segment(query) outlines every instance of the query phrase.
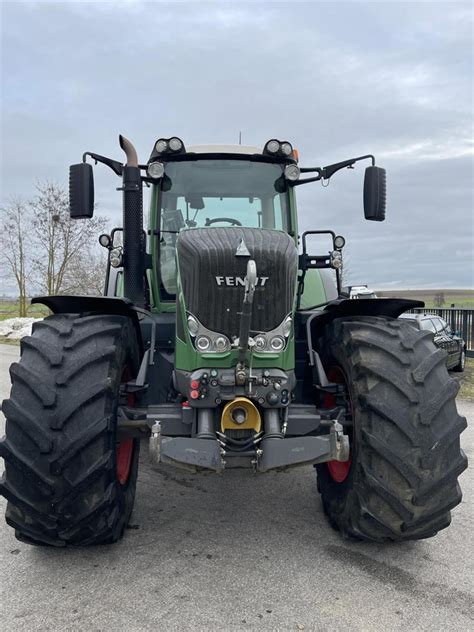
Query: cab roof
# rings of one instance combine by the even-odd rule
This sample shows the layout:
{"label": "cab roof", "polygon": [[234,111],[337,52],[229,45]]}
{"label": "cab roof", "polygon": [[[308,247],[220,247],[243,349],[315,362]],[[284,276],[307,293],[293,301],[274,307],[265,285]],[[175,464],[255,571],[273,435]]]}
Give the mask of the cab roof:
{"label": "cab roof", "polygon": [[255,146],[239,145],[191,145],[186,147],[186,153],[200,153],[209,154],[213,153],[220,154],[243,154],[247,155],[252,154],[256,154],[263,155],[263,149]]}

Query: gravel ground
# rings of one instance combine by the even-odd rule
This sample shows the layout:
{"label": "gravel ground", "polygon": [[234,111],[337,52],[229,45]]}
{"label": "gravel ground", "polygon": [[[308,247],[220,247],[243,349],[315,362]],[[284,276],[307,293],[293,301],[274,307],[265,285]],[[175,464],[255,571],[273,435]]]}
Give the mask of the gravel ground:
{"label": "gravel ground", "polygon": [[[405,630],[474,630],[474,572],[472,542],[473,506],[473,470],[467,470],[460,480],[465,494],[462,504],[454,510],[451,527],[430,540],[396,545],[380,545],[345,541],[326,524],[316,490],[313,469],[308,467],[281,474],[254,475],[236,470],[222,475],[194,476],[174,470],[162,475],[148,466],[144,444],[134,517],[124,540],[117,545],[78,550],[61,550],[31,547],[15,540],[12,530],[0,521],[0,630],[36,631],[243,630]],[[0,398],[7,397],[9,390],[8,365],[18,357],[19,348],[0,345]],[[469,457],[472,453],[474,434],[471,425],[463,434],[463,446]],[[474,402],[458,401],[459,410],[473,424]],[[2,514],[6,502],[0,499]]]}

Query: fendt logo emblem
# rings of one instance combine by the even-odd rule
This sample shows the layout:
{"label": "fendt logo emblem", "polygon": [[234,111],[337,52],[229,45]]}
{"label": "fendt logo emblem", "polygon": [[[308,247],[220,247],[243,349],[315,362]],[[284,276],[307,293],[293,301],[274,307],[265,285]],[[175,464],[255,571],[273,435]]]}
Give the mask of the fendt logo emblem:
{"label": "fendt logo emblem", "polygon": [[[216,282],[218,286],[235,287],[241,286],[244,287],[245,285],[245,277],[229,276],[215,276]],[[256,287],[264,287],[266,283],[269,278],[268,276],[257,277]]]}

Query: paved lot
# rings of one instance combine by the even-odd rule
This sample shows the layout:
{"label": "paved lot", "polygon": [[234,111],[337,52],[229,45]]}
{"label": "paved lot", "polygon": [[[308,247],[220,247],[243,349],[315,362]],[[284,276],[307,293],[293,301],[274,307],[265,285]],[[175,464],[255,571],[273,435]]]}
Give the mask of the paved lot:
{"label": "paved lot", "polygon": [[[431,540],[392,546],[345,542],[324,521],[311,467],[284,474],[255,475],[239,472],[197,477],[175,471],[165,476],[152,471],[143,457],[132,527],[119,545],[80,550],[60,550],[29,547],[16,540],[12,531],[0,519],[0,631],[110,630],[408,630],[474,630],[472,523],[473,519],[473,469],[462,475],[463,504],[454,511],[452,526]],[[9,390],[8,364],[17,358],[18,348],[0,345],[0,398],[6,397]],[[474,432],[471,426],[463,434],[464,449],[472,459]],[[460,412],[474,422],[474,402],[459,402]],[[3,515],[5,501],[1,498],[0,509]]]}

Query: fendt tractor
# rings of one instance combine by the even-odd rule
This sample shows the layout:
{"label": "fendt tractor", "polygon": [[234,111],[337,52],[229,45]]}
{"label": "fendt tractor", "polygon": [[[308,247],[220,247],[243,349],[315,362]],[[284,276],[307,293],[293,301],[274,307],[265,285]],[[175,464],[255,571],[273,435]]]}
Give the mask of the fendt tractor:
{"label": "fendt tractor", "polygon": [[[32,335],[21,340],[21,360],[11,366],[12,396],[2,404],[7,426],[0,452],[7,466],[0,490],[7,499],[6,520],[20,540],[33,544],[64,546],[115,542],[122,536],[133,509],[141,442],[146,438],[153,467],[220,473],[240,467],[258,474],[304,465],[315,466],[323,508],[331,525],[347,537],[381,542],[428,538],[450,524],[450,510],[462,500],[457,478],[467,464],[458,439],[467,422],[456,411],[457,383],[447,374],[444,351],[434,346],[431,332],[418,330],[397,316],[424,303],[398,299],[348,299],[341,292],[344,238],[330,230],[306,231],[299,238],[295,194],[297,187],[316,181],[326,183],[340,170],[368,160],[364,183],[364,212],[366,220],[381,221],[385,219],[386,175],[370,154],[322,167],[299,167],[298,154],[289,142],[270,139],[262,148],[246,146],[186,146],[179,137],[157,139],[147,164],[139,164],[133,144],[121,135],[120,144],[127,158],[124,163],[87,151],[81,163],[70,167],[70,217],[91,218],[95,209],[92,161],[108,166],[122,180],[123,226],[98,238],[108,252],[105,296],[51,296],[34,298],[53,313],[34,325]],[[150,228],[143,226],[143,185],[150,187]],[[310,242],[328,240],[313,253]]]}

